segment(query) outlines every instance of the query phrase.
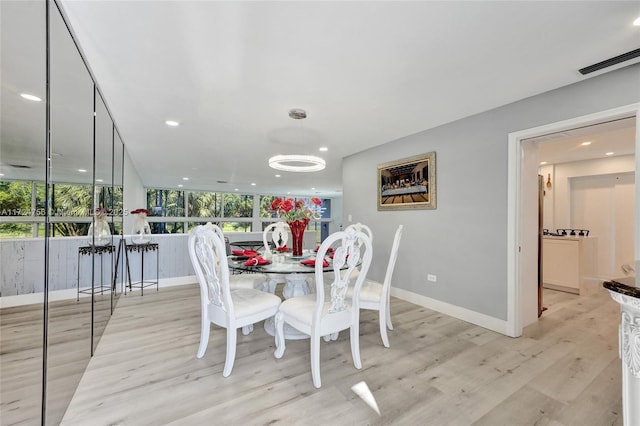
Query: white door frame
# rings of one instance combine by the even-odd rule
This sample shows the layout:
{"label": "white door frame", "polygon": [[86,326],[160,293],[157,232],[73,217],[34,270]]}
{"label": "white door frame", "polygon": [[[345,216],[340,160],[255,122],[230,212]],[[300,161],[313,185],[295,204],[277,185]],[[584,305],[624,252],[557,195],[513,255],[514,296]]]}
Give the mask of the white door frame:
{"label": "white door frame", "polygon": [[[537,256],[537,250],[523,250],[521,240],[524,227],[533,225],[525,222],[523,218],[522,186],[524,174],[533,171],[524,169],[524,150],[522,144],[523,140],[527,139],[611,120],[635,115],[636,121],[635,165],[636,171],[640,169],[640,102],[629,105],[579,117],[508,134],[508,196],[507,205],[508,209],[507,224],[507,314],[506,334],[512,337],[519,337],[522,333],[523,294],[522,264],[525,259],[531,261],[531,256]],[[640,256],[640,226],[637,225],[635,231],[635,256],[637,261]],[[636,224],[640,224],[640,197],[635,198],[635,218]],[[636,188],[640,188],[640,173],[636,173],[635,178]]]}

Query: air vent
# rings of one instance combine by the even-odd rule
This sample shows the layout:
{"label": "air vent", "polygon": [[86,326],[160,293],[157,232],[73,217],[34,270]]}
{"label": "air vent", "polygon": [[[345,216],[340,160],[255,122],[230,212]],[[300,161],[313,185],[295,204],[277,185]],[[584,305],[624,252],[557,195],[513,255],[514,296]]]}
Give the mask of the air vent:
{"label": "air vent", "polygon": [[291,109],[289,112],[289,117],[293,119],[305,119],[307,116],[307,114],[305,110],[301,109]]}
{"label": "air vent", "polygon": [[220,184],[225,184],[229,182],[222,180],[218,180],[217,183]]}
{"label": "air vent", "polygon": [[15,168],[24,169],[31,169],[31,166],[16,164],[11,164],[9,163],[8,165]]}
{"label": "air vent", "polygon": [[584,75],[624,62],[635,58],[640,57],[640,49],[636,49],[631,51],[617,56],[603,61],[583,68],[578,71]]}

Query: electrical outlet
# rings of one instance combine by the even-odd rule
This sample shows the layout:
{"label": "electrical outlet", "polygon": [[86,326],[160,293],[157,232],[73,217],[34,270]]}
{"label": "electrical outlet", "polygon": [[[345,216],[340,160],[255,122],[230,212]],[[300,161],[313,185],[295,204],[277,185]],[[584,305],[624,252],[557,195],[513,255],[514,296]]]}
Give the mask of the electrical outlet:
{"label": "electrical outlet", "polygon": [[436,282],[437,280],[437,276],[432,274],[428,274],[427,276],[427,280],[431,282]]}

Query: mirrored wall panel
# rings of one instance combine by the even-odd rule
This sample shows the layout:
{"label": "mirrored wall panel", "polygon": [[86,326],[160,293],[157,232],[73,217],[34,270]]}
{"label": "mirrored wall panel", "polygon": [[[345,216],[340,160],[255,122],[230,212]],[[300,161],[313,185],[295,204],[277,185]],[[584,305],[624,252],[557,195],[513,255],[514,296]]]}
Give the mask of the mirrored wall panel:
{"label": "mirrored wall panel", "polygon": [[[29,1],[13,2],[1,1],[0,6],[0,68],[1,78],[0,107],[0,256],[2,263],[0,270],[0,296],[2,300],[0,311],[0,407],[2,424],[39,424],[41,419],[41,406],[43,385],[44,285],[44,238],[34,238],[39,232],[42,237],[42,226],[34,218],[44,219],[44,206],[35,204],[36,196],[43,193],[46,165],[45,145],[46,131],[46,68],[45,5],[44,1]],[[18,294],[26,294],[29,303],[21,304],[13,303]],[[23,265],[13,271],[5,265]]]}
{"label": "mirrored wall panel", "polygon": [[53,291],[74,289],[82,291],[75,299],[49,302],[48,324],[46,415],[47,424],[58,424],[82,376],[92,354],[92,315],[94,308],[91,295],[95,265],[92,251],[82,250],[89,245],[87,234],[92,221],[94,158],[94,83],[57,8],[50,2],[50,150],[51,154],[49,186],[50,190],[51,222],[49,269],[50,295]]}
{"label": "mirrored wall panel", "polygon": [[[0,1],[1,36],[0,181],[0,342],[0,399],[2,424],[59,424],[115,307],[124,273],[114,282],[115,254],[122,234],[124,146],[107,106],[74,41],[56,2],[51,0],[26,0],[22,1]],[[45,30],[49,14],[49,31]]]}

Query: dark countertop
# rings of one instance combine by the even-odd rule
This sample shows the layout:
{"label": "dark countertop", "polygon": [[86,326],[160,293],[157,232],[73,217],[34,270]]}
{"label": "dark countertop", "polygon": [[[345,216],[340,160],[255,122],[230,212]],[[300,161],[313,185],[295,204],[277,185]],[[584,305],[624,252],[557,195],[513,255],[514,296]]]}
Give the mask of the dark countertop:
{"label": "dark countertop", "polygon": [[624,277],[626,278],[613,279],[613,280],[604,282],[603,285],[606,289],[622,294],[640,299],[640,287],[637,286],[638,282],[636,277]]}

